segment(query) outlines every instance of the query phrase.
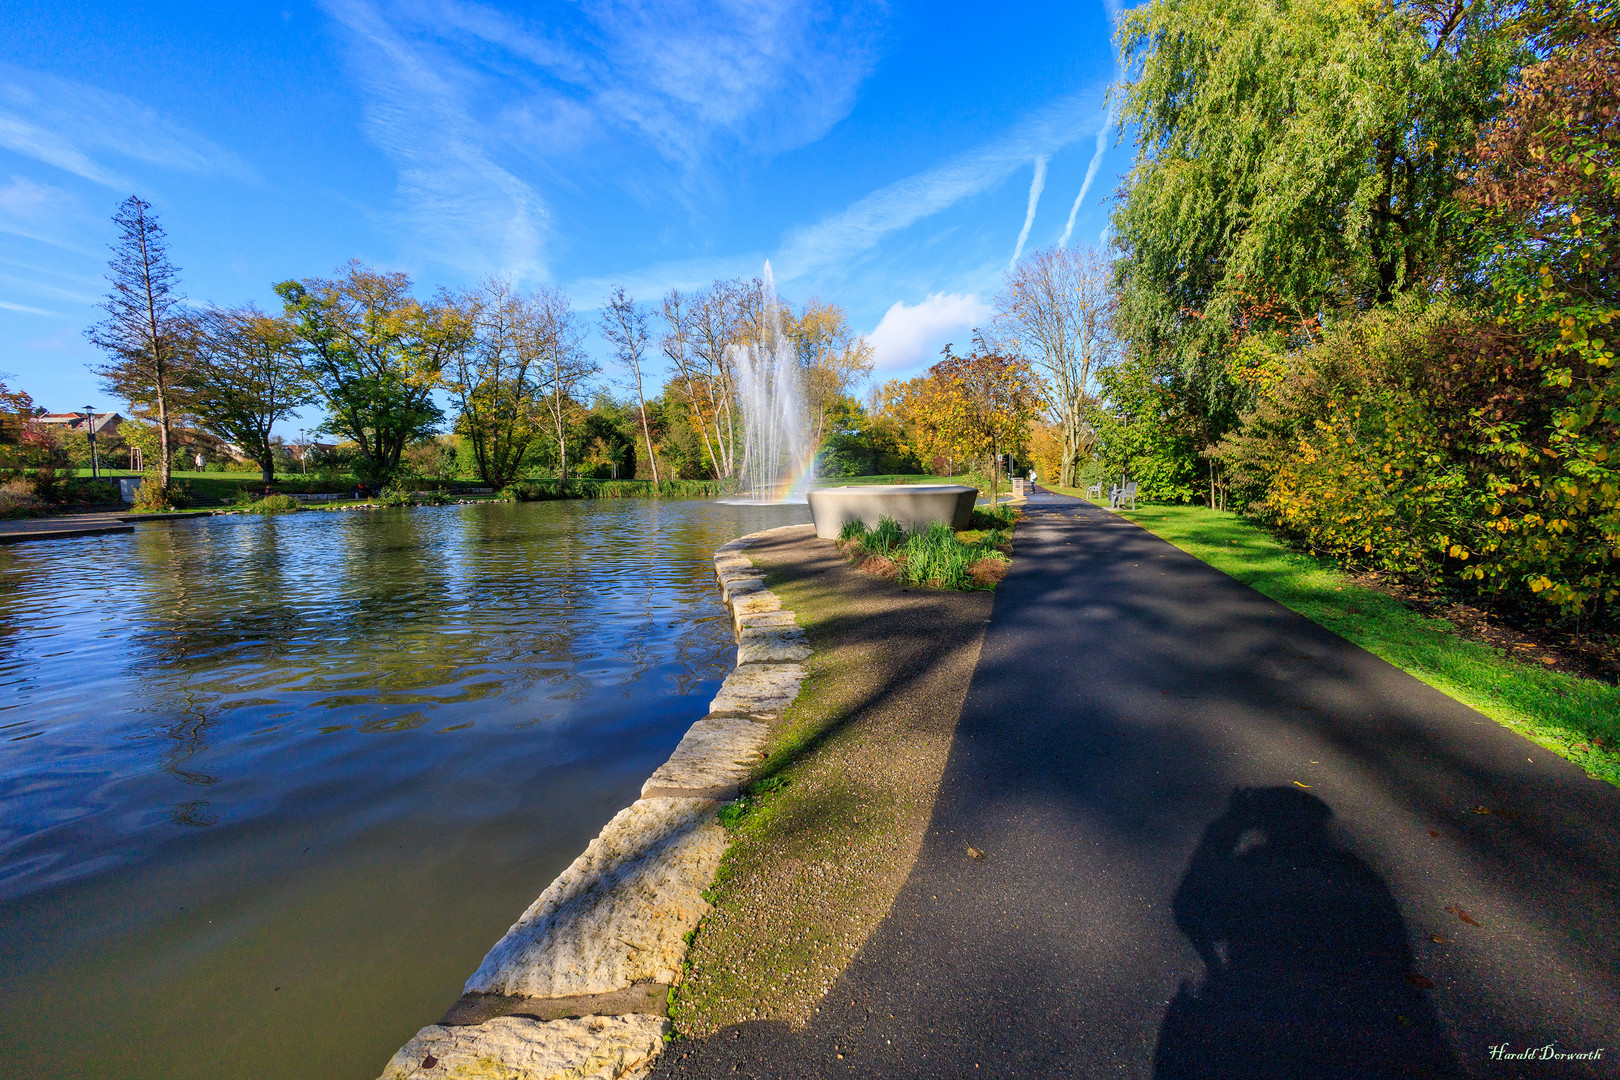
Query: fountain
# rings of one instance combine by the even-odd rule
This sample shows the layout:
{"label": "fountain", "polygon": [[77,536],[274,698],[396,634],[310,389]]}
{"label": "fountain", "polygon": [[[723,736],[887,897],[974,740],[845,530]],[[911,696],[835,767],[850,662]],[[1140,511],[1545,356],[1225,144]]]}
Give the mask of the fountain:
{"label": "fountain", "polygon": [[793,344],[784,331],[769,261],[764,266],[760,340],[727,347],[727,357],[734,374],[744,433],[739,497],[720,501],[762,503],[809,502],[817,537],[835,538],[846,521],[860,520],[875,528],[883,518],[891,518],[909,531],[919,531],[938,521],[958,530],[969,527],[977,489],[959,485],[887,485],[812,489],[815,446],[811,445],[802,376]]}
{"label": "fountain", "polygon": [[740,472],[741,501],[775,503],[804,501],[812,478],[815,448],[811,446],[802,377],[794,347],[784,331],[769,261],[764,266],[761,329],[761,340],[727,347],[727,356],[734,372],[744,431],[744,448]]}

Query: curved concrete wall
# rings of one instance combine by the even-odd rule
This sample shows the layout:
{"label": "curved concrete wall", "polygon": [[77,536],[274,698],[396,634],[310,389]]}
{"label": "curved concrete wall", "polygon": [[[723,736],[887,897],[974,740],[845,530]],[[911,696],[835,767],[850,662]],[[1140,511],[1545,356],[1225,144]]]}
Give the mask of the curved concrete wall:
{"label": "curved concrete wall", "polygon": [[891,518],[908,531],[922,531],[935,521],[942,522],[959,531],[969,528],[977,491],[974,487],[960,485],[874,485],[868,486],[815,488],[807,494],[817,537],[835,539],[846,521],[859,520],[874,529],[885,516]]}

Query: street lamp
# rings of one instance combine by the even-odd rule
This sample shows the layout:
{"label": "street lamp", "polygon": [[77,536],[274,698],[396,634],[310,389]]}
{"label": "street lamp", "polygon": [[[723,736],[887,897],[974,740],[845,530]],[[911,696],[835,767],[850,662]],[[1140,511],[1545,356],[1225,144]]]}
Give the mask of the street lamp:
{"label": "street lamp", "polygon": [[85,409],[88,442],[92,457],[92,479],[99,479],[99,466],[96,446],[95,417],[92,406],[86,404]]}

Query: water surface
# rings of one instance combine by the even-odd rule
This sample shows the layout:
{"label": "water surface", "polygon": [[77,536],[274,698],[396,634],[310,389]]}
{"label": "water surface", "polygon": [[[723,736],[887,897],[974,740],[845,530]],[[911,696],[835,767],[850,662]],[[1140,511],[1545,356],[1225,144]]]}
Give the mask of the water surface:
{"label": "water surface", "polygon": [[805,508],[620,500],[229,517],[142,526],[133,534],[0,547],[0,1076],[186,1078],[374,1077],[399,1043],[443,1012],[490,945],[639,787],[703,710],[736,653],[712,574],[712,549],[743,532],[809,519]]}

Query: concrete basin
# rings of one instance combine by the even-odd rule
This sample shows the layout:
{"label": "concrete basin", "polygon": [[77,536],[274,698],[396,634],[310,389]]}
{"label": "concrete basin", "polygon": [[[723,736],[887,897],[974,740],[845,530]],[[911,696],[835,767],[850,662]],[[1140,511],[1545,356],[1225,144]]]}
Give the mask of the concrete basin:
{"label": "concrete basin", "polygon": [[807,495],[817,537],[835,539],[846,522],[859,520],[874,529],[884,517],[891,518],[907,531],[923,531],[934,522],[942,522],[959,531],[969,527],[977,493],[975,487],[960,485],[874,485],[814,488]]}

